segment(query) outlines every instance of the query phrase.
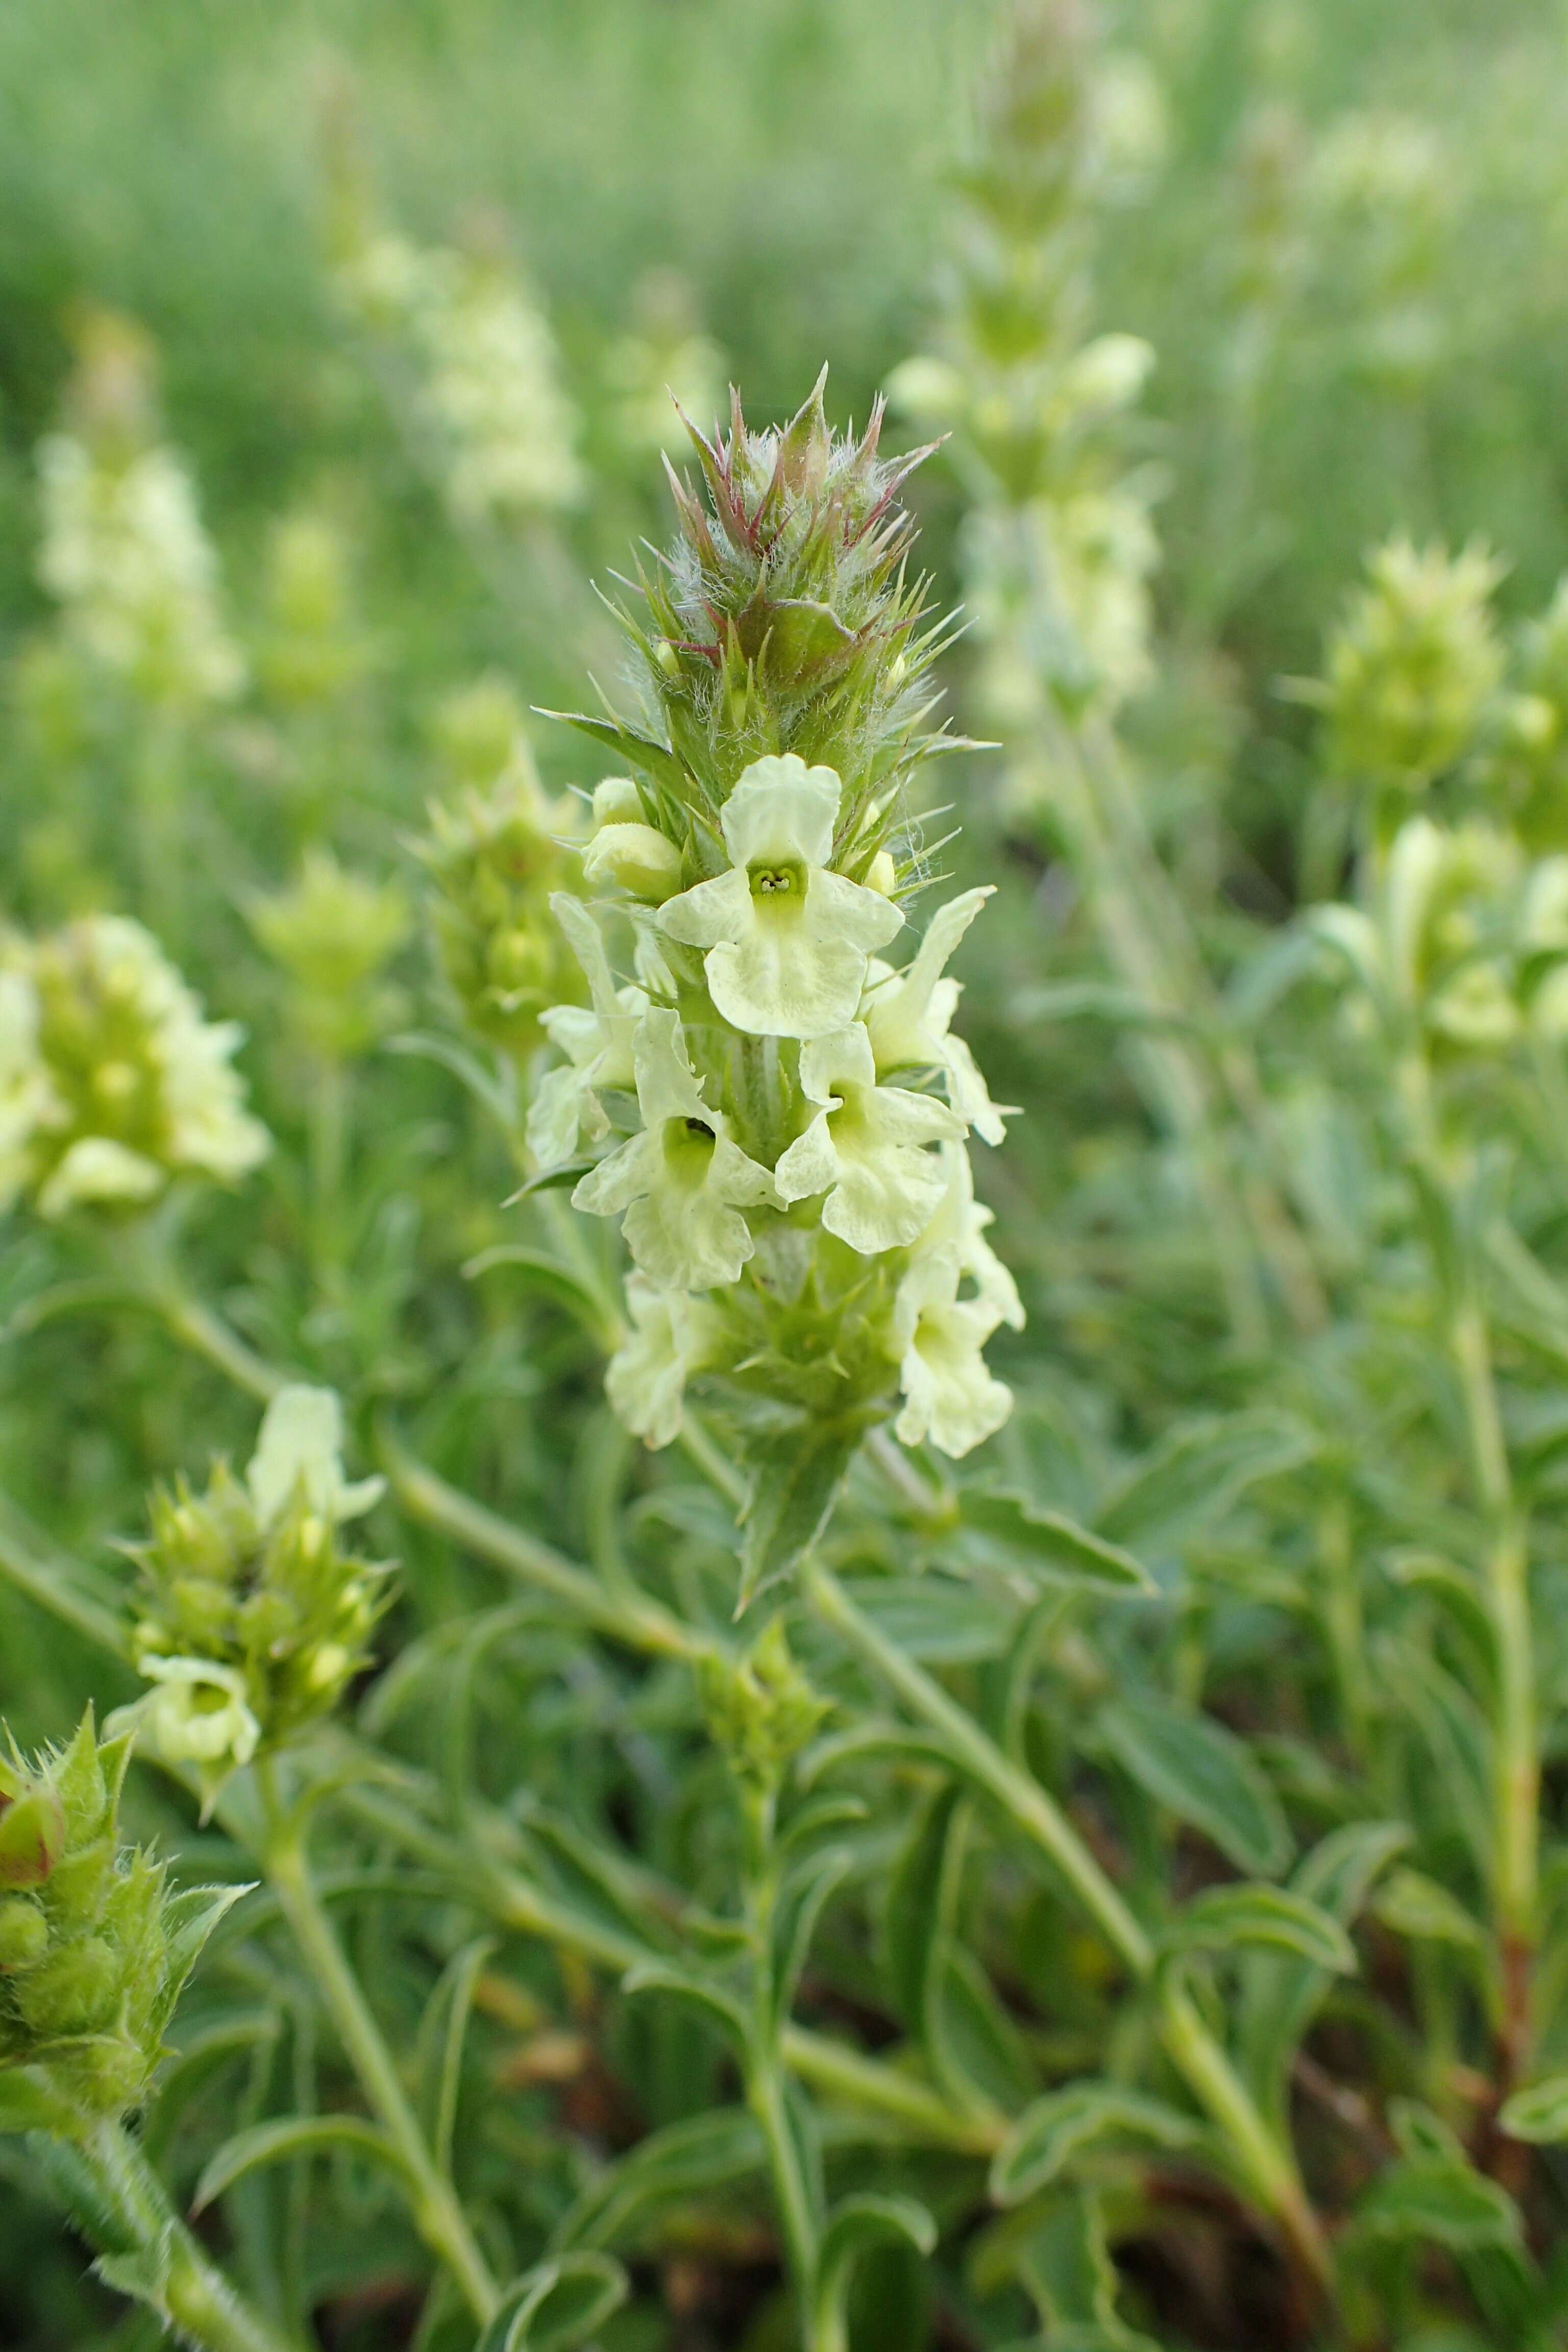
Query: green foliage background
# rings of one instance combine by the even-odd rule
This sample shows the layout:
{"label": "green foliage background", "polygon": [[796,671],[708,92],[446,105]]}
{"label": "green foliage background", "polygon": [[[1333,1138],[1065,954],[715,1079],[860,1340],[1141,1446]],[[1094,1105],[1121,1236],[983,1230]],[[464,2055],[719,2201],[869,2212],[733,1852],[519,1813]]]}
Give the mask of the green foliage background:
{"label": "green foliage background", "polygon": [[[556,559],[577,582],[668,528],[653,454],[616,445],[603,395],[606,357],[652,268],[677,268],[755,419],[784,417],[831,361],[829,409],[862,419],[879,386],[926,343],[950,270],[969,94],[990,51],[995,12],[984,0],[56,0],[0,14],[0,854],[6,919],[46,926],[87,904],[140,901],[130,811],[134,745],[111,725],[52,735],[29,692],[26,655],[51,628],[37,571],[36,449],[58,419],[83,301],[139,320],[156,341],[167,438],[189,456],[242,636],[267,630],[265,565],[275,519],[303,507],[329,517],[349,547],[364,678],[320,723],[256,697],[188,750],[185,789],[196,814],[177,958],[214,1011],[244,1019],[255,1105],[281,1139],[278,1160],[249,1189],[202,1198],[185,1242],[194,1271],[264,1353],[340,1387],[363,1451],[386,1409],[447,1478],[600,1570],[685,1575],[721,1625],[727,1530],[688,1465],[647,1467],[599,1402],[601,1362],[547,1288],[463,1269],[516,1236],[507,1152],[450,1073],[427,1058],[367,1055],[355,1066],[351,1180],[318,1250],[303,1171],[310,1149],[306,1055],[237,907],[324,838],[418,897],[407,848],[441,782],[432,714],[461,685],[501,672],[525,704],[579,707],[584,669],[615,661],[587,598],[542,592],[526,546],[498,565],[449,526],[333,298],[327,268],[331,137],[347,137],[378,209],[427,244],[494,230],[532,277],[584,407],[590,495],[560,526]],[[1145,59],[1163,97],[1163,159],[1107,204],[1095,235],[1094,327],[1145,335],[1158,359],[1131,455],[1158,470],[1162,676],[1129,721],[1152,831],[1223,982],[1305,900],[1333,890],[1305,814],[1319,779],[1316,725],[1280,679],[1317,672],[1321,644],[1365,549],[1394,529],[1456,543],[1484,536],[1511,564],[1498,596],[1506,622],[1546,604],[1568,549],[1568,104],[1560,8],[1152,0],[1106,13],[1110,49]],[[1030,1330],[997,1347],[1021,1411],[996,1451],[1017,1479],[1093,1520],[1175,1422],[1192,1416],[1296,1409],[1350,1435],[1373,1395],[1416,1499],[1388,1511],[1405,1543],[1451,1534],[1452,1402],[1359,1111],[1313,1133],[1346,1255],[1376,1273],[1345,1312],[1342,1362],[1239,1360],[1226,1346],[1211,1264],[1170,1206],[1178,1192],[1116,1032],[1041,992],[1105,980],[1049,830],[1005,825],[981,755],[949,770],[963,881],[998,879],[1002,893],[964,963],[964,1023],[997,1095],[1026,1108],[984,1178]],[[521,1790],[610,1834],[628,1866],[722,1908],[738,1836],[689,1691],[561,1622],[489,1626],[498,1646],[449,1667],[452,1629],[513,1598],[513,1588],[388,1505],[374,1524],[405,1563],[389,1643],[416,1664],[384,1705],[390,1745],[499,1808]],[[1253,1559],[1152,1635],[1090,1614],[1027,1761],[1047,1779],[1068,1773],[1079,1728],[1130,1873],[1161,1874],[1176,1852],[1101,1706],[1197,1704],[1257,1739],[1251,1843],[1230,1823],[1236,1866],[1268,1875],[1284,1803],[1302,1842],[1346,1822],[1406,1810],[1468,1896],[1463,1845],[1404,1749],[1371,1797],[1377,1767],[1262,1562],[1310,1578],[1311,1530],[1334,1500],[1288,1449],[1257,1475],[1284,1482],[1203,1534]],[[256,1412],[151,1317],[53,1317],[23,1333],[27,1304],[68,1273],[55,1242],[20,1215],[5,1227],[0,1302],[21,1318],[0,1351],[0,1492],[22,1547],[47,1542],[124,1582],[111,1541],[141,1531],[146,1487],[249,1453]],[[522,1939],[508,1960],[519,2007],[491,2011],[484,2062],[524,2073],[473,2163],[479,2189],[539,2234],[582,2182],[569,2142],[617,2150],[716,2099],[728,2078],[709,2040],[624,2002],[605,2012]],[[1021,1889],[1012,1860],[974,1872],[973,1937],[1027,2024],[1031,2067],[1042,2082],[1106,2063],[1148,2032],[1058,1890]],[[763,2200],[647,2259],[616,2352],[784,2341]],[[85,2278],[81,2249],[0,2139],[0,2344],[37,2352],[157,2341],[156,2326]],[[1562,2342],[1563,2186],[1547,2155],[1532,2224],[1551,2286],[1524,2336],[1505,2297],[1489,2302],[1449,2247],[1422,2287],[1368,2289],[1373,2316],[1339,2342],[1458,2352],[1462,2346]],[[1174,2284],[1158,2229],[1131,2231],[1123,2272],[1139,2326],[1171,2346],[1317,2341],[1241,2226],[1215,2257],[1223,2275]],[[1394,251],[1365,215],[1303,215],[1270,242],[1271,207],[1353,113],[1415,118],[1435,145],[1433,215]],[[24,1743],[58,1736],[132,1677],[0,1583],[0,1711]],[[897,2256],[857,2308],[855,2351],[1019,2341],[1032,2305]],[[309,2256],[330,2335],[366,2352],[412,2340],[399,2222],[349,2185],[342,2247]],[[461,1937],[435,1898],[411,1925],[406,1907],[369,1901],[350,1927],[377,2001],[409,2042],[440,1966]],[[876,1935],[863,1916],[835,1925],[824,2012],[874,2042],[890,2023]],[[1352,2000],[1320,2056],[1382,2105],[1429,2078]],[[150,1773],[132,1776],[136,1825],[180,1855],[182,1874],[233,1870],[216,1834]],[[940,457],[912,486],[940,596],[957,594],[962,470]],[[195,2021],[298,1996],[271,1947],[198,1981]],[[514,2046],[550,2025],[595,2042],[570,2092],[542,2091]],[[994,1656],[944,1621],[921,1652],[985,1708]],[[867,1578],[935,1559],[918,1525],[867,1534],[875,1504],[853,1500]],[[223,2227],[254,2273],[281,2224],[265,2195],[237,2192]],[[946,2222],[976,2194],[925,2154],[892,2162]],[[416,1028],[444,1017],[419,931],[395,972]],[[592,784],[593,752],[563,729],[536,728],[546,782]],[[1474,2056],[1477,2000],[1461,1984],[1421,2013]],[[1307,1016],[1287,1013],[1276,1058],[1287,1087],[1322,1049]],[[1531,1392],[1546,1517],[1560,1391]],[[1553,1183],[1534,1166],[1531,1242],[1560,1255]],[[1560,1582],[1541,1615],[1543,1680],[1563,1685]],[[880,1884],[909,1807],[889,1808],[864,1849]],[[1172,1865],[1184,1894],[1213,1871],[1215,1843],[1184,1847]],[[258,2116],[288,2103],[257,2058],[245,2095]],[[1562,1715],[1549,1712],[1547,1811],[1557,1803]],[[1136,2340],[1106,2328],[1037,2339],[1095,2347]],[[973,657],[947,662],[961,725]],[[216,2107],[197,2111],[199,2154],[222,2128]],[[1173,1584],[1184,1538],[1152,1563]]]}

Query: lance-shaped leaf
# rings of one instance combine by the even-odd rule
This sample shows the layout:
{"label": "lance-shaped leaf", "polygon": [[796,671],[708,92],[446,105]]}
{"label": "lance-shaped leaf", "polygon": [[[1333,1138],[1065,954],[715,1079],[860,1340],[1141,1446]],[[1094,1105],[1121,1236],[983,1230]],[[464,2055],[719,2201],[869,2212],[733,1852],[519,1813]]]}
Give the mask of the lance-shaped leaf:
{"label": "lance-shaped leaf", "polygon": [[1394,1872],[1373,1900],[1372,1907],[1381,1923],[1409,1940],[1444,1943],[1475,1951],[1485,1950],[1487,1937],[1482,1927],[1447,1888],[1426,1874],[1406,1867]]}
{"label": "lance-shaped leaf", "polygon": [[1018,1604],[970,1580],[932,1570],[922,1575],[845,1578],[845,1585],[856,1605],[902,1654],[925,1663],[957,1664],[998,1656],[1006,1649],[1019,1613]]}
{"label": "lance-shaped leaf", "polygon": [[1102,1591],[1131,1595],[1152,1593],[1157,1589],[1152,1578],[1130,1552],[1058,1511],[1039,1505],[1019,1492],[967,1486],[960,1491],[959,1503],[962,1524],[1025,1565],[1034,1576],[1056,1582],[1087,1585]]}
{"label": "lance-shaped leaf", "polygon": [[1281,1871],[1291,1859],[1291,1837],[1277,1798],[1243,1742],[1210,1717],[1175,1708],[1149,1691],[1131,1698],[1107,1703],[1095,1719],[1099,1734],[1114,1758],[1147,1792],[1188,1823],[1203,1832],[1237,1868],[1266,1875]]}
{"label": "lance-shaped leaf", "polygon": [[1568,2143],[1568,2074],[1558,2074],[1542,2080],[1514,2094],[1502,2106],[1500,2120],[1503,2131],[1515,2139],[1543,2145]]}
{"label": "lance-shaped leaf", "polygon": [[832,2213],[821,2242],[813,2304],[816,2321],[815,2339],[824,2344],[845,2340],[845,2311],[854,2267],[862,2253],[886,2245],[907,2246],[922,2257],[930,2257],[937,2241],[937,2228],[927,2208],[909,2197],[864,2192],[846,2199]]}
{"label": "lance-shaped leaf", "polygon": [[681,2003],[719,2031],[731,2046],[737,2051],[744,2049],[751,2029],[743,2004],[721,1986],[672,1964],[649,1962],[627,1970],[621,1982],[626,1995],[657,1994]]}
{"label": "lance-shaped leaf", "polygon": [[480,1972],[496,1948],[493,1939],[481,1937],[460,1949],[444,1970],[421,2020],[417,2046],[419,2116],[437,2165],[450,2168],[467,2035]]}
{"label": "lance-shaped leaf", "polygon": [[[1281,2131],[1286,2129],[1289,2078],[1294,2056],[1328,1990],[1334,1972],[1292,1953],[1259,1948],[1246,1958],[1240,1979],[1239,2052],[1249,2083],[1266,2113]],[[1323,1838],[1300,1862],[1290,1885],[1347,1927],[1358,1916],[1380,1874],[1410,1841],[1412,1833],[1404,1823],[1352,1822]]]}
{"label": "lance-shaped leaf", "polygon": [[1322,1969],[1340,1973],[1352,1973],[1356,1965],[1354,1948],[1338,1921],[1309,1898],[1289,1889],[1258,1884],[1211,1889],[1184,1906],[1162,1940],[1163,1950],[1172,1954],[1199,1950],[1221,1952],[1261,1945],[1293,1953]]}
{"label": "lance-shaped leaf", "polygon": [[412,2199],[419,2193],[419,2185],[403,2156],[379,2127],[361,2118],[338,2114],[281,2119],[243,2130],[225,2143],[200,2175],[192,2208],[199,2214],[237,2182],[256,2170],[305,2154],[334,2150],[356,2156],[395,2179]]}
{"label": "lance-shaped leaf", "polygon": [[1032,2102],[1011,2128],[991,2168],[990,2186],[993,2198],[1004,2207],[1019,2203],[1061,2176],[1082,2154],[1108,2144],[1180,2150],[1202,2140],[1205,2129],[1197,2119],[1146,2095],[1102,2080],[1077,2082]]}
{"label": "lance-shaped leaf", "polygon": [[1153,1554],[1188,1541],[1221,1518],[1252,1483],[1300,1465],[1314,1453],[1316,1442],[1310,1429],[1283,1414],[1259,1412],[1194,1423],[1173,1432],[1128,1475],[1097,1517],[1099,1532],[1110,1541]]}
{"label": "lance-shaped leaf", "polygon": [[572,2352],[612,2316],[626,2300],[629,2284],[620,2263],[603,2252],[580,2251],[557,2255],[533,2267],[504,2293],[500,2308],[479,2339],[475,2352]]}
{"label": "lance-shaped leaf", "polygon": [[1501,2186],[1475,2170],[1461,2156],[1420,2152],[1398,2159],[1381,2172],[1355,2210],[1355,2228],[1379,2237],[1437,2244],[1459,2254],[1488,2246],[1512,2246],[1521,2242],[1522,2226],[1518,2208]]}
{"label": "lance-shaped leaf", "polygon": [[556,2231],[556,2242],[561,2248],[634,2243],[644,2222],[661,2209],[721,2190],[732,2202],[744,2183],[763,2172],[767,2155],[760,2128],[747,2109],[733,2107],[708,2111],[650,2133],[581,2195]]}
{"label": "lance-shaped leaf", "polygon": [[739,1617],[764,1590],[784,1576],[811,1549],[826,1528],[862,1433],[859,1423],[808,1423],[754,1441],[751,1451],[752,1482],[742,1515],[741,1579],[735,1613]]}

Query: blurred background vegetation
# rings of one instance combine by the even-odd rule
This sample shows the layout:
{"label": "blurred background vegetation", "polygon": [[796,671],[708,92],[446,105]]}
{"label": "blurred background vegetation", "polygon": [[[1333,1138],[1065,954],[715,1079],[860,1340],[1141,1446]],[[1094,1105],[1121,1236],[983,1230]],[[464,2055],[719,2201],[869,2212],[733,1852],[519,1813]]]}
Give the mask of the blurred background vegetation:
{"label": "blurred background vegetation", "polygon": [[[58,0],[0,11],[0,836],[5,917],[38,926],[101,905],[163,922],[134,817],[148,742],[59,667],[58,606],[39,574],[38,447],[125,366],[148,431],[183,454],[197,488],[245,683],[167,734],[198,808],[172,950],[216,1011],[248,1021],[246,1063],[260,1108],[287,1141],[308,1128],[311,1039],[279,1030],[265,929],[244,911],[324,843],[416,899],[407,837],[465,771],[454,693],[499,677],[522,706],[579,704],[584,667],[614,677],[615,641],[584,586],[666,525],[658,456],[666,375],[710,400],[732,378],[757,420],[792,412],[827,358],[830,413],[842,424],[927,340],[951,257],[971,90],[995,32],[991,0]],[[1157,360],[1130,443],[1156,499],[1161,681],[1131,713],[1156,832],[1200,867],[1218,937],[1233,908],[1273,923],[1297,903],[1313,722],[1279,684],[1309,672],[1365,548],[1393,530],[1502,550],[1505,620],[1546,604],[1568,546],[1568,99],[1561,1],[1148,0],[1102,12],[1107,170],[1093,226],[1095,330],[1146,336]],[[451,1085],[429,1062],[382,1057],[360,1078],[353,1235],[328,1235],[308,1280],[294,1268],[306,1216],[279,1172],[254,1204],[203,1212],[195,1247],[222,1258],[237,1318],[256,1339],[305,1332],[320,1376],[420,1402],[448,1470],[481,1464],[489,1491],[583,1520],[595,1472],[590,1454],[560,1499],[551,1431],[599,1378],[581,1349],[462,1282],[458,1267],[503,1234],[504,1154],[458,1172]],[[454,509],[392,347],[342,294],[345,241],[369,225],[530,285],[552,330],[578,466],[576,487],[516,528]],[[0,1486],[63,1542],[135,1526],[148,1476],[247,1440],[248,1412],[134,1321],[108,1333],[53,1326],[0,1359]],[[1000,840],[983,758],[953,763],[960,814],[1009,866],[1011,911],[977,951],[966,1012],[996,1089],[1030,1107],[1018,1155],[994,1178],[1011,1257],[1063,1357],[1102,1355],[1109,1307],[1056,1291],[1047,1213],[1068,1182],[1052,1156],[1066,1136],[1140,1118],[1121,1074],[1008,1016],[1007,971],[1026,935],[1034,982],[1051,975],[1030,895],[1050,880],[1038,839]],[[99,2340],[74,2248],[43,2255],[26,2221],[0,2223],[0,2340],[39,2351]],[[9,1598],[0,1621],[0,1708],[26,1738],[58,1731],[102,1673]],[[941,457],[912,486],[939,590],[956,596],[960,482]],[[1141,1328],[1118,1373],[1122,1405],[1182,1392],[1183,1336]],[[589,748],[542,724],[531,740],[548,789],[595,779]],[[48,1244],[33,1235],[8,1244],[3,1305],[40,1289]],[[391,984],[413,1019],[426,972],[408,911]],[[439,1565],[412,1578],[410,1609],[437,1620],[449,1602]],[[967,653],[950,664],[962,721]],[[1093,1180],[1094,1143],[1068,1173]]]}

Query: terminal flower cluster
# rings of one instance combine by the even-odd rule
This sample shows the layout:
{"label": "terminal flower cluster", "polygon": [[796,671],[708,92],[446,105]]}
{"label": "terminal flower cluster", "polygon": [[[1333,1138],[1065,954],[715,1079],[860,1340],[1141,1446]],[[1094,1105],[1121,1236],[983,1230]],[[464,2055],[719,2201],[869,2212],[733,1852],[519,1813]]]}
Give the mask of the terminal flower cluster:
{"label": "terminal flower cluster", "polygon": [[128,918],[93,914],[43,938],[0,937],[0,1206],[24,1195],[50,1220],[80,1207],[118,1208],[147,1204],[178,1174],[188,1172],[232,1182],[256,1166],[270,1148],[267,1129],[245,1110],[243,1086],[231,1060],[243,1034],[236,1024],[205,1021],[199,1002],[146,930]]}
{"label": "terminal flower cluster", "polygon": [[587,720],[638,772],[601,783],[583,871],[594,900],[552,902],[582,967],[591,1002],[544,1014],[562,1055],[532,1105],[529,1140],[546,1169],[593,1155],[574,1183],[578,1208],[619,1221],[635,1266],[626,1289],[630,1334],[609,1369],[608,1394],[625,1421],[654,1446],[679,1433],[687,1380],[707,1373],[764,1454],[833,1429],[846,1455],[865,1430],[891,1418],[901,1440],[962,1455],[1000,1426],[1011,1402],[982,1352],[999,1323],[1023,1320],[1016,1287],[986,1243],[965,1150],[970,1131],[999,1142],[1005,1119],[952,1025],[960,987],[945,968],[990,892],[973,888],[939,906],[911,956],[907,907],[926,877],[903,793],[911,772],[947,741],[924,730],[932,646],[902,563],[910,530],[893,498],[904,469],[877,457],[878,417],[861,440],[838,441],[825,425],[820,389],[784,431],[751,433],[736,405],[728,438],[695,441],[710,494],[707,509],[678,483],[683,536],[648,592],[651,626],[633,622],[647,678],[647,728]]}

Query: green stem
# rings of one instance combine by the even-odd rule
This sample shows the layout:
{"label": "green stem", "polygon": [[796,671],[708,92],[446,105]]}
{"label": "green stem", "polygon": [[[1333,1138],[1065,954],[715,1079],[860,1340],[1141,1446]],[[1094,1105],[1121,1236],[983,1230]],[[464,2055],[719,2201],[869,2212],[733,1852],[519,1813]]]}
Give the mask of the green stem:
{"label": "green stem", "polygon": [[1521,2071],[1530,2051],[1539,1906],[1540,1738],[1526,1520],[1516,1500],[1493,1364],[1490,1333],[1473,1241],[1461,1209],[1459,1175],[1442,1149],[1428,1061],[1417,1047],[1405,1055],[1396,1073],[1412,1159],[1442,1207],[1450,1231],[1438,1269],[1445,1293],[1448,1347],[1463,1402],[1476,1503],[1488,1529],[1484,1568],[1498,1649],[1497,1702],[1492,1741],[1494,1840],[1493,1895],[1501,1992],[1500,2057],[1504,2091]]}
{"label": "green stem", "polygon": [[288,1381],[288,1375],[268,1363],[247,1345],[218,1313],[200,1298],[175,1286],[150,1299],[162,1315],[172,1335],[213,1366],[245,1393],[263,1403],[268,1402]]}
{"label": "green stem", "polygon": [[450,2271],[479,2326],[487,2325],[499,2306],[500,2293],[450,2181],[433,2158],[384,2038],[316,1894],[301,1832],[281,1816],[269,1776],[263,1767],[261,1783],[269,1822],[262,1853],[264,1870],[309,1971],[317,1984],[362,2089],[416,2186],[415,2221],[427,2246]]}
{"label": "green stem", "polygon": [[397,1500],[410,1517],[527,1584],[549,1593],[604,1633],[646,1654],[696,1664],[726,1656],[726,1646],[718,1637],[692,1629],[658,1601],[620,1587],[612,1592],[591,1573],[455,1488],[406,1451],[384,1422],[377,1428],[377,1454]]}
{"label": "green stem", "polygon": [[787,2091],[773,1957],[773,1940],[779,1886],[773,1840],[773,1802],[765,1791],[751,1786],[742,1790],[748,1856],[746,1902],[752,1949],[752,2017],[744,2061],[747,2102],[763,2137],[785,2248],[788,2272],[795,2286],[805,2352],[812,2352],[811,2319],[819,2244],[818,2220],[803,2168],[802,2153],[787,2111]]}
{"label": "green stem", "polygon": [[1181,1982],[1173,1978],[1163,1988],[1159,2027],[1166,2051],[1198,2099],[1226,2136],[1242,2178],[1261,2210],[1271,2216],[1316,2295],[1331,2290],[1331,2265],[1320,2226],[1290,2153],[1269,2130],[1247,2090]]}
{"label": "green stem", "polygon": [[39,1560],[4,1518],[0,1518],[0,1577],[56,1619],[121,1660],[128,1653],[128,1627],[125,1619],[107,1604],[72,1589],[73,1582],[86,1583],[87,1571],[76,1564]]}
{"label": "green stem", "polygon": [[124,1234],[114,1271],[124,1282],[125,1292],[162,1319],[173,1338],[217,1370],[237,1387],[260,1402],[268,1402],[289,1381],[289,1375],[264,1360],[242,1339],[220,1313],[189,1288],[165,1242],[152,1227],[145,1225]]}
{"label": "green stem", "polygon": [[338,1266],[342,1239],[342,1209],[348,1146],[348,1072],[342,1055],[323,1052],[315,1057],[311,1076],[309,1129],[312,1246],[318,1281],[325,1280]]}
{"label": "green stem", "polygon": [[[815,1560],[801,1571],[805,1595],[820,1615],[918,1717],[937,1731],[958,1764],[990,1795],[1017,1829],[1049,1858],[1134,1978],[1146,1983],[1155,1976],[1155,1951],[1146,1934],[1089,1849],[1050,1796],[1014,1763],[924,1670],[904,1654],[858,1610],[831,1572]],[[1331,2273],[1321,2233],[1289,2153],[1274,2138],[1222,2049],[1180,1985],[1172,1981],[1160,1993],[1160,2030],[1168,2053],[1229,2142],[1238,2168],[1261,2210],[1271,2215],[1317,2290],[1325,2288]]]}
{"label": "green stem", "polygon": [[299,2352],[297,2344],[244,2300],[174,2214],[163,2186],[135,2142],[119,2124],[100,2126],[80,2152],[107,2218],[111,2219],[122,2242],[115,2251],[135,2250],[148,2263],[150,2280],[159,2280],[159,2303],[180,2336],[204,2352]]}
{"label": "green stem", "polygon": [[1150,1939],[1093,1855],[1048,1793],[1010,1760],[974,1721],[923,1669],[901,1652],[858,1609],[835,1576],[817,1561],[808,1561],[801,1570],[805,1594],[817,1612],[915,1714],[937,1730],[955,1757],[1030,1841],[1046,1853],[1133,1977],[1143,1979],[1152,1972],[1155,1957]]}

